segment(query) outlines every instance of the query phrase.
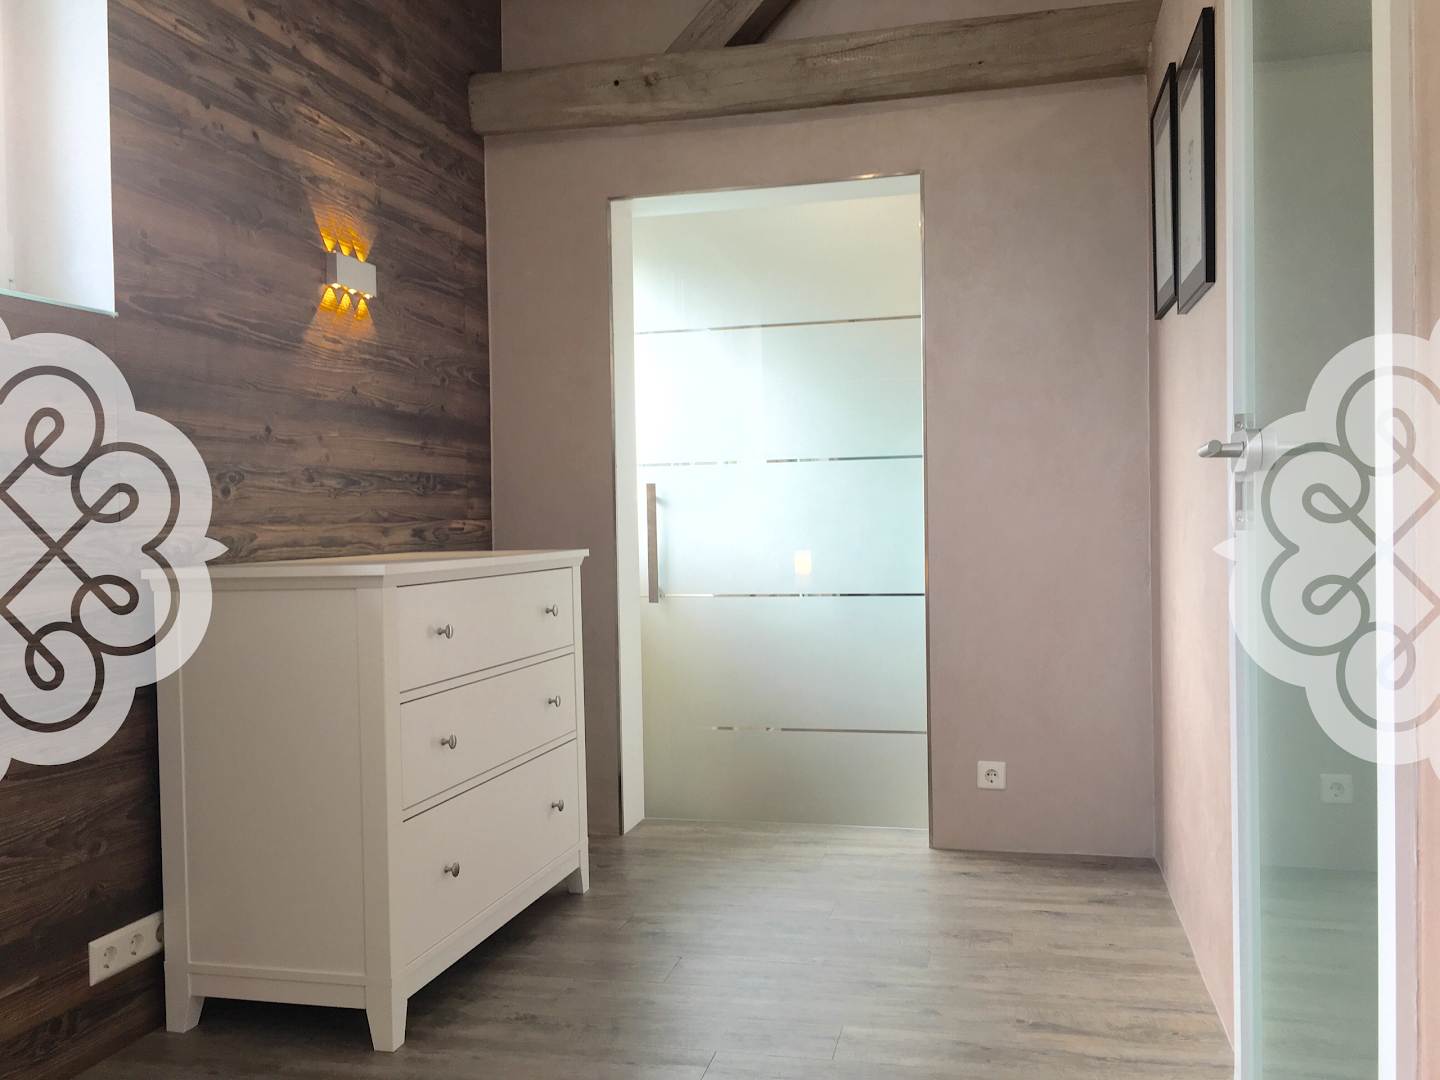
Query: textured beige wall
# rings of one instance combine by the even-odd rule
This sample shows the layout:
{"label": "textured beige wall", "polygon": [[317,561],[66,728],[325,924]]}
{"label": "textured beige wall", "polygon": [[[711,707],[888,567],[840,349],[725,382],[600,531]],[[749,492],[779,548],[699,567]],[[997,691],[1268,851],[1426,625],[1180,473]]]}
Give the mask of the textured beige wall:
{"label": "textured beige wall", "polygon": [[794,4],[777,23],[767,36],[769,40],[790,40],[807,37],[889,28],[924,22],[985,17],[1032,11],[1078,7],[1107,2],[1111,0],[884,0],[795,0]]}
{"label": "textured beige wall", "polygon": [[1440,4],[1430,0],[1417,0],[1414,44],[1416,91],[1416,160],[1418,208],[1417,281],[1419,289],[1417,312],[1421,333],[1428,335],[1440,321],[1440,66],[1434,59],[1440,52]]}
{"label": "textured beige wall", "polygon": [[[598,832],[617,828],[617,655],[607,199],[702,189],[775,185],[919,171],[923,176],[926,223],[926,329],[933,842],[940,847],[1150,855],[1154,845],[1148,390],[1148,160],[1144,80],[1137,79],[566,136],[516,136],[487,140],[495,546],[584,546],[593,552],[584,569],[591,820]],[[1003,793],[977,791],[974,764],[981,758],[1007,760],[1009,788]]]}
{"label": "textured beige wall", "polygon": [[[1219,55],[1219,280],[1194,309],[1182,316],[1173,310],[1151,328],[1154,625],[1157,794],[1157,856],[1200,967],[1221,1016],[1233,1038],[1233,928],[1231,818],[1228,563],[1212,550],[1228,536],[1227,505],[1228,469],[1196,458],[1195,447],[1230,431],[1227,391],[1227,325],[1223,106],[1225,87],[1223,4],[1216,36]],[[1168,63],[1182,60],[1205,0],[1165,0],[1152,47],[1149,99],[1154,100]]]}
{"label": "textured beige wall", "polygon": [[[706,0],[503,0],[503,68],[513,70],[588,60],[664,52],[700,9]],[[797,0],[767,35],[773,41],[901,26],[920,22],[967,18],[1036,10],[1084,6],[1105,0],[856,0]]]}
{"label": "textured beige wall", "polygon": [[517,70],[591,60],[664,52],[703,5],[704,0],[502,0],[502,62],[504,70]]}

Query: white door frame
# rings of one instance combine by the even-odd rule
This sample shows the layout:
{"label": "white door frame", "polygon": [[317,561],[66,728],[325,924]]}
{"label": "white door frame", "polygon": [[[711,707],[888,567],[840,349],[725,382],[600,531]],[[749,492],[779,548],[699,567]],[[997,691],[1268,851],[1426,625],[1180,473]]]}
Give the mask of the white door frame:
{"label": "white door frame", "polygon": [[[1415,241],[1416,201],[1414,162],[1413,0],[1372,0],[1375,230],[1375,334],[1416,334]],[[1378,768],[1379,1055],[1379,1080],[1415,1080],[1418,1076],[1418,836],[1419,770],[1423,763]],[[1398,597],[1387,598],[1382,575],[1377,618],[1399,602]],[[1386,715],[1395,715],[1394,702],[1380,695],[1382,741]]]}
{"label": "white door frame", "polygon": [[[1250,253],[1253,234],[1251,147],[1246,135],[1252,116],[1253,87],[1251,73],[1253,46],[1251,0],[1224,0],[1224,40],[1220,61],[1225,78],[1224,129],[1226,162],[1227,266],[1227,423],[1237,408],[1235,386],[1241,354],[1249,351],[1253,325],[1248,289],[1255,273]],[[1253,788],[1252,757],[1243,744],[1250,734],[1242,722],[1247,687],[1242,686],[1243,650],[1232,628],[1230,642],[1233,973],[1233,1031],[1236,1080],[1258,1080],[1257,1009],[1253,911],[1250,837],[1245,827],[1256,801]],[[1233,515],[1228,536],[1235,541]]]}
{"label": "white door frame", "polygon": [[644,591],[639,572],[638,555],[641,549],[637,487],[632,203],[627,199],[611,199],[609,205],[611,269],[613,428],[616,533],[620,748],[620,811],[622,836],[639,824],[645,816],[643,693],[641,619],[636,600]]}

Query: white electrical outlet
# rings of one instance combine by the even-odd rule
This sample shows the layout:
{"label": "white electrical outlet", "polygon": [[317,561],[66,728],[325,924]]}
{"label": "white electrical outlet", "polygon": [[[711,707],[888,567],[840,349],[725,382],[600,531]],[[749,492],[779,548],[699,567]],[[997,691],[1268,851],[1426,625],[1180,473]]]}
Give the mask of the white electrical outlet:
{"label": "white electrical outlet", "polygon": [[1006,789],[1006,766],[1004,762],[988,761],[978,761],[977,766],[977,787],[982,789],[1001,790]]}
{"label": "white electrical outlet", "polygon": [[89,973],[92,986],[109,977],[163,951],[163,913],[157,912],[89,943]]}
{"label": "white electrical outlet", "polygon": [[1351,774],[1322,774],[1320,778],[1321,784],[1321,798],[1323,803],[1344,804],[1353,804],[1353,782]]}

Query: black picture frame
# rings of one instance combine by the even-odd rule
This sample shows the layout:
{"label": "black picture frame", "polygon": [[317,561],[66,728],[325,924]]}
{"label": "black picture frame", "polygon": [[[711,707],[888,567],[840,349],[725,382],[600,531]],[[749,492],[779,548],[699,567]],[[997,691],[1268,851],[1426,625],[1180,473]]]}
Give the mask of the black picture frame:
{"label": "black picture frame", "polygon": [[1177,239],[1176,243],[1178,310],[1181,315],[1191,310],[1217,280],[1216,163],[1215,8],[1203,8],[1185,57],[1177,69],[1175,86],[1177,149]]}
{"label": "black picture frame", "polygon": [[1178,168],[1177,106],[1175,92],[1177,66],[1172,62],[1167,69],[1150,115],[1151,179],[1152,209],[1152,272],[1154,316],[1158,321],[1176,304],[1178,293],[1178,216],[1176,176]]}

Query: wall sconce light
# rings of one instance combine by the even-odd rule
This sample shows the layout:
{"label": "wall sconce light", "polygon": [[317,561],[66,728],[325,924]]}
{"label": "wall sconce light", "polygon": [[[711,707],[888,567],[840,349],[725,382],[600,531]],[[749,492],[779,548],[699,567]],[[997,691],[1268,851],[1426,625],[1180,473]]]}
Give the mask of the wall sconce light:
{"label": "wall sconce light", "polygon": [[327,266],[328,284],[338,293],[343,291],[368,301],[378,296],[376,270],[374,266],[354,256],[334,250],[327,253]]}

